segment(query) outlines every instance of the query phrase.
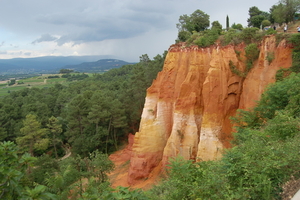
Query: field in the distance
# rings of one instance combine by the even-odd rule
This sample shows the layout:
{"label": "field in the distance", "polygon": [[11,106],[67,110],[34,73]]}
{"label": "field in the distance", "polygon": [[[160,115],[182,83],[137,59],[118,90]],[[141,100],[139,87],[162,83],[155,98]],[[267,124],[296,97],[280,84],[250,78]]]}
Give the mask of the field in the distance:
{"label": "field in the distance", "polygon": [[[7,82],[9,81],[1,81],[0,84],[0,97],[3,96],[7,95],[11,92],[20,90],[26,88],[38,87],[39,88],[50,87],[56,84],[57,83],[63,84],[67,84],[66,80],[68,79],[64,78],[46,78],[51,75],[54,76],[61,75],[57,74],[45,74],[47,75],[38,76],[30,78],[16,80],[16,84],[9,86],[8,86]],[[22,83],[23,84],[18,84],[18,83]]]}

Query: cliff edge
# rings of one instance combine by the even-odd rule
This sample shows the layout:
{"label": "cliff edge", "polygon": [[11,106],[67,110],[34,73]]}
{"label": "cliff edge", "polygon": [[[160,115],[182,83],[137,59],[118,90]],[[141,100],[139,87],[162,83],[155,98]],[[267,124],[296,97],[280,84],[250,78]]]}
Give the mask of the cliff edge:
{"label": "cliff edge", "polygon": [[[148,90],[141,120],[139,132],[135,134],[130,160],[130,165],[128,173],[128,184],[133,185],[146,179],[153,170],[159,166],[166,166],[169,158],[180,155],[186,159],[190,159],[198,161],[219,159],[224,148],[230,148],[231,133],[233,128],[229,118],[236,114],[237,109],[248,109],[254,107],[268,84],[275,82],[275,75],[278,69],[290,67],[292,62],[292,48],[283,40],[277,46],[275,36],[266,36],[259,46],[260,52],[258,59],[246,76],[242,77],[232,72],[229,65],[230,60],[240,72],[245,70],[245,44],[235,46],[231,45],[225,46],[216,45],[206,48],[200,48],[196,46],[186,47],[184,43],[177,44],[170,47],[163,68]],[[271,52],[274,58],[271,63],[267,57]]]}

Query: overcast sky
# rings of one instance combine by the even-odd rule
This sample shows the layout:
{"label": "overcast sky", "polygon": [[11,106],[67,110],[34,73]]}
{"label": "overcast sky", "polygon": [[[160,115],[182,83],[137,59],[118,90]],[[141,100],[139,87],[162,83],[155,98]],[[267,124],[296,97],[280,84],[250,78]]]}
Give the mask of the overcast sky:
{"label": "overcast sky", "polygon": [[151,59],[158,54],[162,54],[170,45],[174,43],[177,36],[177,32],[176,23],[178,23],[179,16],[185,14],[189,15],[198,9],[203,11],[210,16],[210,22],[219,21],[224,27],[226,23],[226,16],[229,16],[230,24],[237,23],[247,26],[248,11],[250,7],[257,6],[260,10],[268,12],[272,5],[277,4],[279,0],[0,0],[0,59],[20,57],[57,56],[86,55],[110,55],[114,58],[122,59],[129,62],[138,61],[140,56],[147,53]]}

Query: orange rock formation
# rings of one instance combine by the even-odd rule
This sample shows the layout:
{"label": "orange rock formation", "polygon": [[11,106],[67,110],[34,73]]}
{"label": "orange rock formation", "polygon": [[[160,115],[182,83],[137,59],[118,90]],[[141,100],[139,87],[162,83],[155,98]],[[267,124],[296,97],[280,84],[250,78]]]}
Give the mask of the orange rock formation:
{"label": "orange rock formation", "polygon": [[[168,158],[180,155],[187,159],[191,159],[199,161],[217,159],[221,156],[222,149],[230,147],[232,125],[229,118],[235,115],[237,109],[247,109],[253,107],[268,84],[274,82],[276,71],[281,68],[287,68],[291,66],[291,49],[284,40],[276,47],[275,36],[268,36],[260,43],[260,54],[258,60],[245,78],[232,73],[229,64],[230,59],[241,72],[245,69],[244,45],[234,46],[230,45],[224,47],[217,45],[208,48],[186,47],[182,44],[172,45],[165,60],[164,67],[148,90],[141,119],[140,130],[135,135],[130,161],[130,166],[128,174],[128,183],[132,185],[148,177],[151,172],[158,166],[165,166],[168,162]],[[266,59],[268,53],[274,53],[275,57],[270,64]]]}

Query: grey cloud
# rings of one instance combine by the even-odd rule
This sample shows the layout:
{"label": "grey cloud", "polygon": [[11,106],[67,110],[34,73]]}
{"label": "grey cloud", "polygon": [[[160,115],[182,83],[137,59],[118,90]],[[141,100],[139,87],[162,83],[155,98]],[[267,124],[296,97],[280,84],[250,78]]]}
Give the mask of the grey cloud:
{"label": "grey cloud", "polygon": [[31,52],[25,52],[24,55],[29,56],[31,55]]}
{"label": "grey cloud", "polygon": [[[169,10],[164,6],[154,6],[150,4],[141,3],[136,5],[130,3],[122,5],[120,2],[115,3],[111,2],[102,2],[103,6],[99,4],[95,6],[95,8],[90,5],[75,12],[62,12],[48,13],[44,15],[40,15],[37,19],[39,23],[52,25],[52,26],[60,27],[65,30],[62,34],[56,33],[63,36],[57,40],[57,44],[61,45],[67,42],[71,42],[78,43],[96,41],[102,41],[108,39],[124,39],[137,36],[147,32],[152,29],[160,29],[174,26],[174,24],[170,23],[168,19]],[[157,8],[153,10],[152,8]]]}
{"label": "grey cloud", "polygon": [[7,54],[7,51],[0,51],[0,54]]}
{"label": "grey cloud", "polygon": [[49,34],[44,34],[42,35],[41,36],[41,37],[33,41],[32,44],[44,42],[54,41],[58,38]]}

